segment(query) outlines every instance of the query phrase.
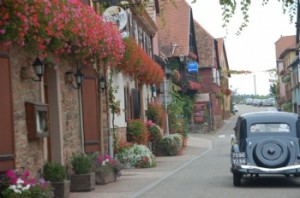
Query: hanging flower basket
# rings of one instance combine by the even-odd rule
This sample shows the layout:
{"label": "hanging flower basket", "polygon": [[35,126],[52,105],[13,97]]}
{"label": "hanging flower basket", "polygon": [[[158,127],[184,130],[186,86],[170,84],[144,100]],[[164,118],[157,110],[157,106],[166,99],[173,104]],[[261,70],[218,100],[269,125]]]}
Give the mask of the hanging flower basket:
{"label": "hanging flower basket", "polygon": [[157,85],[158,85],[163,82],[164,74],[164,73],[160,65],[153,61],[149,56],[136,42],[133,38],[130,37],[124,40],[125,48],[125,52],[120,64],[115,67],[126,75],[128,75],[132,77],[140,82],[148,85],[153,83]]}
{"label": "hanging flower basket", "polygon": [[16,0],[14,1],[1,1],[0,14],[0,43],[7,45],[14,43],[26,48],[27,51],[34,53],[38,51],[44,53],[46,57],[49,52],[62,57],[69,56],[75,56],[85,64],[93,63],[95,60],[108,59],[110,63],[117,64],[122,57],[124,52],[124,47],[121,36],[113,24],[104,22],[101,16],[97,14],[90,6],[83,5],[79,0],[65,1],[59,1],[53,0],[45,1],[41,0],[31,1]]}
{"label": "hanging flower basket", "polygon": [[226,87],[223,91],[223,94],[227,96],[231,95],[231,90],[227,88]]}

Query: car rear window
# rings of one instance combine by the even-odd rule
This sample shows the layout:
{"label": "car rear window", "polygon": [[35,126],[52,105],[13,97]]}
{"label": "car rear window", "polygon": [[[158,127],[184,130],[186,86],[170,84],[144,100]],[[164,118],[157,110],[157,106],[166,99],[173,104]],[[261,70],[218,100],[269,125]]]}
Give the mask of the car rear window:
{"label": "car rear window", "polygon": [[250,127],[250,131],[251,133],[262,132],[290,132],[290,128],[289,124],[285,123],[255,123],[257,124],[252,124]]}

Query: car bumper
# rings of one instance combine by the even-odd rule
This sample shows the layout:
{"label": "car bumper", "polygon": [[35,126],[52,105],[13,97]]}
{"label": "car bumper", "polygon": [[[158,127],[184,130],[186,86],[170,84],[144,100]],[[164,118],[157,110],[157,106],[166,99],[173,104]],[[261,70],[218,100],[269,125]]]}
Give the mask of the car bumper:
{"label": "car bumper", "polygon": [[231,168],[231,172],[238,172],[242,174],[298,174],[296,173],[300,174],[300,165],[294,165],[277,168],[267,168],[250,165],[236,165]]}

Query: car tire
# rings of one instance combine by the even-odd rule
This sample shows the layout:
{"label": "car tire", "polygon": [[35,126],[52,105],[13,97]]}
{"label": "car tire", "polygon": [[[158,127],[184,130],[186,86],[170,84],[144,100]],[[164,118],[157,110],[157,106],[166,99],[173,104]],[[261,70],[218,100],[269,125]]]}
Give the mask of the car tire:
{"label": "car tire", "polygon": [[234,186],[238,186],[236,187],[241,186],[241,182],[242,176],[240,173],[234,172],[233,175],[233,182]]}
{"label": "car tire", "polygon": [[272,139],[267,139],[259,142],[256,147],[254,151],[254,155],[255,157],[256,163],[264,167],[269,168],[275,168],[283,166],[287,164],[288,163],[289,155],[289,149],[286,143],[278,139],[270,138]]}

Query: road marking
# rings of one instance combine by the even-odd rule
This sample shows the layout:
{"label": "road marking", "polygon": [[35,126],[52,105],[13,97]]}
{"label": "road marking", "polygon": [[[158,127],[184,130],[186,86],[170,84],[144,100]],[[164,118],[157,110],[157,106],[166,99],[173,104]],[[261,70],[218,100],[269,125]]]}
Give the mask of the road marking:
{"label": "road marking", "polygon": [[225,138],[227,136],[223,135],[219,135],[219,138]]}

